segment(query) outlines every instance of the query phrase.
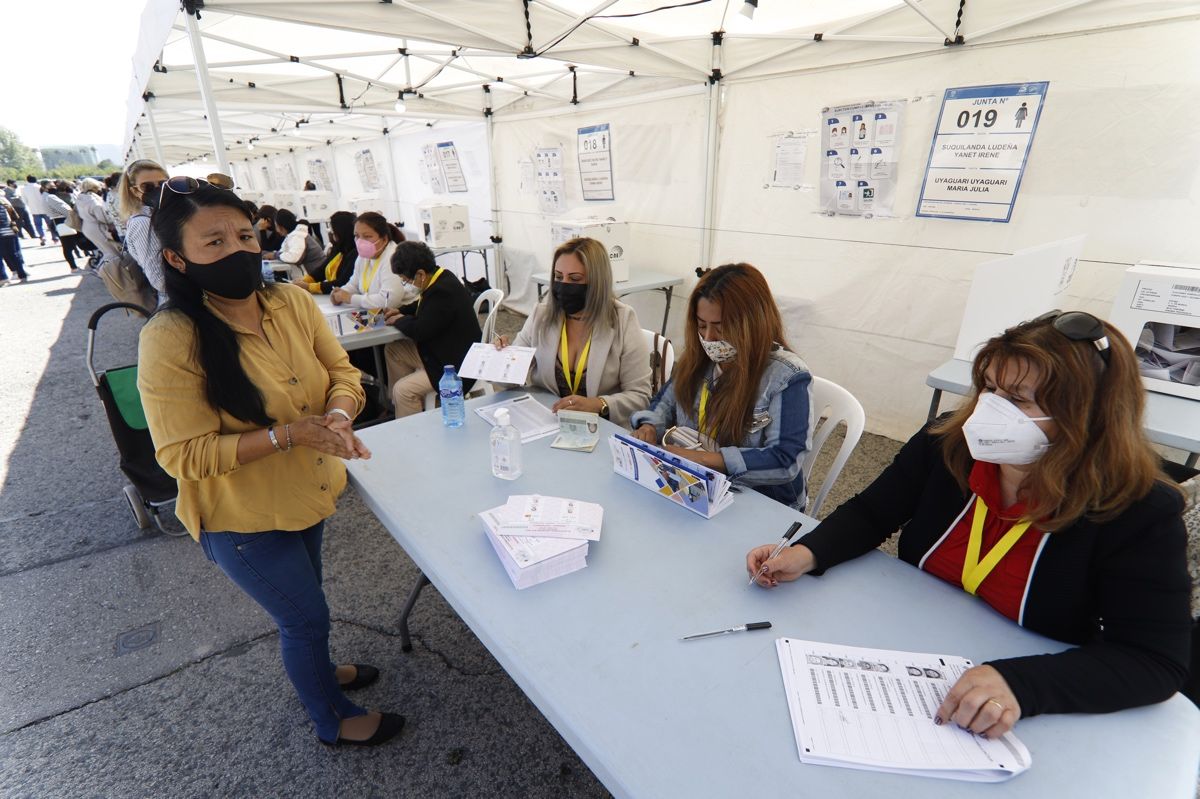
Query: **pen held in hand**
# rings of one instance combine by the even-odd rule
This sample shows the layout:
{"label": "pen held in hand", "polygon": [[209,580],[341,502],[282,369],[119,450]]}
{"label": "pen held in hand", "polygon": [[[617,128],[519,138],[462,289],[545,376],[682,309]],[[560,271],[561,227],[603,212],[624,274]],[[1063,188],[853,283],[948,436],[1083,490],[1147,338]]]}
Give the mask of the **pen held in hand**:
{"label": "pen held in hand", "polygon": [[750,578],[748,585],[752,585],[762,576],[766,573],[766,563],[770,560],[778,556],[787,545],[795,534],[802,526],[800,522],[798,521],[792,523],[781,539],[774,548],[768,557],[764,561],[755,575]]}

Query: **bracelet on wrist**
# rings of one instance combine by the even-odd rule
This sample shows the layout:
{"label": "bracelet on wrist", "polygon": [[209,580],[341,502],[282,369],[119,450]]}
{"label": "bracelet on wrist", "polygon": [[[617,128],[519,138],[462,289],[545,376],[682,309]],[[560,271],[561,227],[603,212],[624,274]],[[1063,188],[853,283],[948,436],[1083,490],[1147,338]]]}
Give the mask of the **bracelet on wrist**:
{"label": "bracelet on wrist", "polygon": [[284,425],[286,440],[286,451],[290,452],[293,446],[292,438],[290,432],[290,423]]}
{"label": "bracelet on wrist", "polygon": [[333,414],[337,414],[342,416],[348,421],[353,422],[353,419],[349,413],[343,409],[335,407],[336,408],[331,408],[326,411],[326,415]]}
{"label": "bracelet on wrist", "polygon": [[279,443],[273,427],[267,427],[267,434],[272,445],[277,452],[282,452],[283,450]]}

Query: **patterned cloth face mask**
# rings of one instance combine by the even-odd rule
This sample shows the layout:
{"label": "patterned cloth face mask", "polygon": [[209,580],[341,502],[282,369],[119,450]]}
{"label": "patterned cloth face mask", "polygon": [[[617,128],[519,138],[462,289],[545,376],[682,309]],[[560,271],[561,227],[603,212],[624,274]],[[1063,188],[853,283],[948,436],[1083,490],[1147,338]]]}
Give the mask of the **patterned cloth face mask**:
{"label": "patterned cloth face mask", "polygon": [[705,352],[709,359],[718,364],[730,361],[736,357],[737,353],[736,347],[727,341],[722,340],[714,341],[708,341],[701,337],[700,342]]}

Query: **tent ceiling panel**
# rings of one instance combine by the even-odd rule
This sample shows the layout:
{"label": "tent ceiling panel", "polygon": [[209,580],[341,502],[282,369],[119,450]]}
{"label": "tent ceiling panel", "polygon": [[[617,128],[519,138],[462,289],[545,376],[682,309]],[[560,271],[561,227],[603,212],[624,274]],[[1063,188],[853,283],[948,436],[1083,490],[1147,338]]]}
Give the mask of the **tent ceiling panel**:
{"label": "tent ceiling panel", "polygon": [[[528,25],[521,1],[478,0],[206,0],[199,24],[220,113],[262,109],[273,113],[332,114],[344,122],[346,110],[370,119],[397,115],[394,108],[399,90],[414,87],[424,96],[406,98],[409,118],[481,118],[484,99],[481,85],[490,83],[496,115],[566,110],[575,99],[582,104],[705,85],[712,66],[712,30],[725,30],[720,62],[725,79],[736,81],[892,59],[961,52],[942,45],[948,34],[963,33],[967,46],[1116,26],[1200,13],[1200,0],[1019,0],[969,4],[957,31],[958,0],[762,0],[753,21],[739,15],[740,0],[721,0],[634,16],[666,4],[663,0],[530,0]],[[161,50],[166,72],[151,72],[153,47],[140,47],[130,99],[129,123],[131,132],[143,114],[142,91],[153,92],[156,111],[201,106],[190,46],[182,31],[184,18],[163,2],[148,4],[142,32],[166,43]],[[208,133],[203,115],[191,117],[198,142]]]}

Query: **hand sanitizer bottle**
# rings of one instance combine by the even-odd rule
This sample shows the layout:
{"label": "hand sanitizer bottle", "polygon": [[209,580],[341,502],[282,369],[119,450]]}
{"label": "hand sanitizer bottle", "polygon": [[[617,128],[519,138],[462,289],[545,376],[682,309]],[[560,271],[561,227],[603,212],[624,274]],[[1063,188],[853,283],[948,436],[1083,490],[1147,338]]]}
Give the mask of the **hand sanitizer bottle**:
{"label": "hand sanitizer bottle", "polygon": [[520,433],[511,423],[508,409],[502,408],[495,413],[496,423],[490,434],[492,472],[495,477],[508,480],[514,480],[521,476],[522,469]]}

